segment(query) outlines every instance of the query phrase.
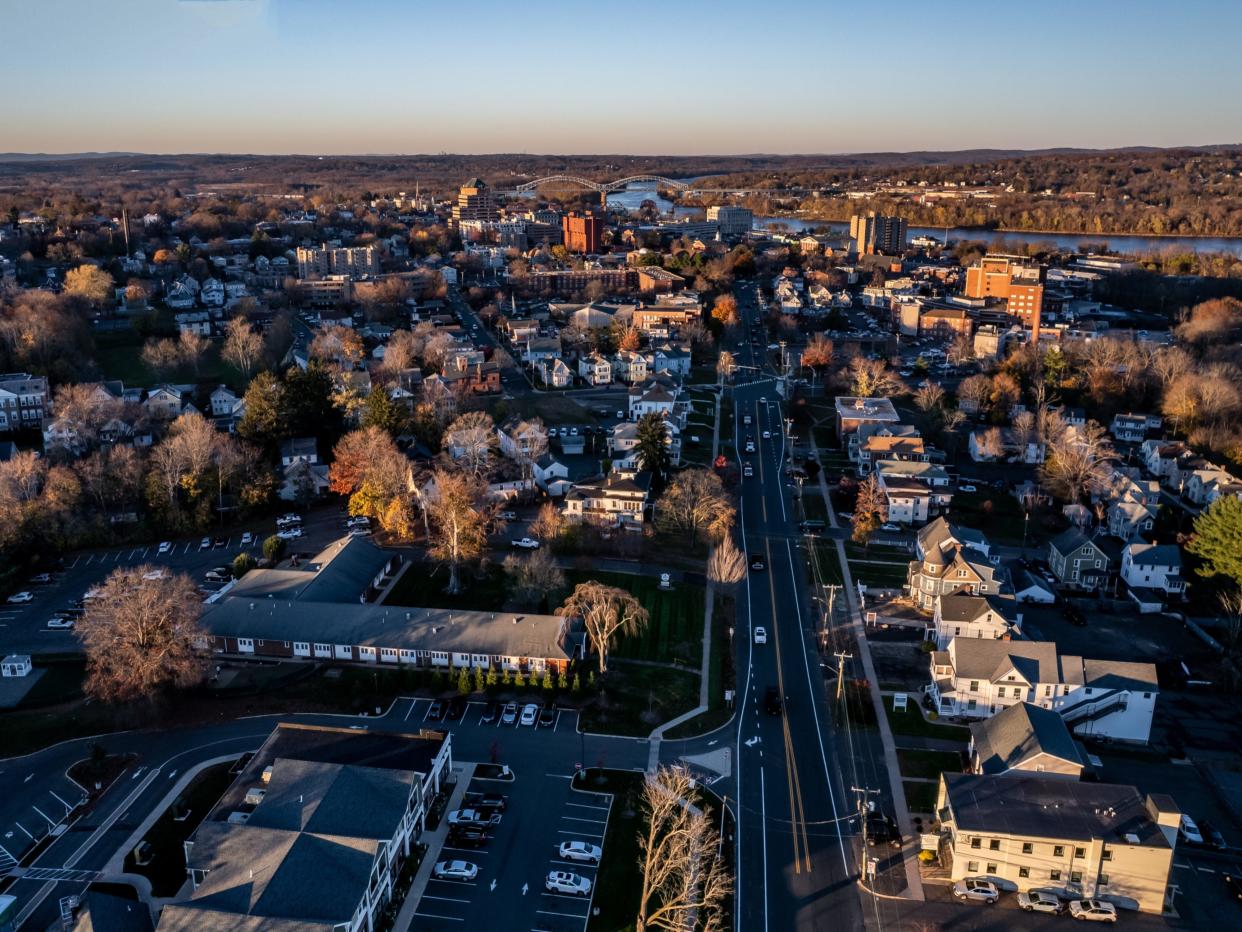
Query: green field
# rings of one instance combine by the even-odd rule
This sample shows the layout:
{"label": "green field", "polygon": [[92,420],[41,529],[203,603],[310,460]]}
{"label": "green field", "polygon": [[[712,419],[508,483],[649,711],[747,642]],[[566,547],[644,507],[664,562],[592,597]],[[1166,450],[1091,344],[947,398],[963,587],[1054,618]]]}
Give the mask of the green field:
{"label": "green field", "polygon": [[900,712],[892,710],[892,697],[884,697],[885,709],[893,734],[946,739],[960,741],[965,745],[970,739],[969,729],[964,726],[943,724],[926,721],[918,709],[912,707]]}
{"label": "green field", "polygon": [[903,789],[905,794],[908,811],[915,813],[931,813],[935,810],[938,788],[939,784],[903,781]]}
{"label": "green field", "polygon": [[903,777],[911,778],[938,779],[942,773],[959,773],[963,769],[960,755],[954,753],[928,750],[903,749],[898,748],[897,753],[900,771]]}
{"label": "green field", "polygon": [[141,359],[143,341],[138,335],[130,333],[123,341],[114,337],[100,338],[97,343],[96,356],[101,370],[107,378],[121,380],[128,386],[150,387],[163,382],[192,382],[204,385],[228,384],[236,390],[243,388],[245,384],[240,372],[220,358],[220,347],[214,343],[208,347],[196,374],[189,369],[161,375],[151,370]]}
{"label": "green field", "polygon": [[616,735],[646,736],[657,726],[689,711],[698,705],[700,678],[697,672],[620,663],[614,660],[599,686],[597,697],[581,710],[580,728],[586,732]]}
{"label": "green field", "polygon": [[566,573],[567,590],[580,583],[592,580],[623,589],[635,596],[649,613],[649,625],[639,636],[622,638],[613,649],[612,657],[678,663],[697,671],[700,667],[704,612],[704,591],[702,587],[684,583],[676,583],[671,591],[660,590],[658,577],[574,570]]}
{"label": "green field", "polygon": [[[462,571],[462,591],[452,596],[445,591],[448,582],[448,570],[439,564],[416,563],[405,571],[385,599],[385,604],[431,608],[447,608],[483,611],[499,611],[503,606],[507,595],[504,569],[498,564],[492,564],[480,572],[467,569]],[[557,602],[548,610],[555,609]]]}

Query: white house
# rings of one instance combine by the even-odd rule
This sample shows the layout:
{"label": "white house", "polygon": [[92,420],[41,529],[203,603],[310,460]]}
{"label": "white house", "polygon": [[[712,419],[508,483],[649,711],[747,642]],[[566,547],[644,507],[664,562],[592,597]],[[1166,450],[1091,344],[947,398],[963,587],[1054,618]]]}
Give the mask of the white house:
{"label": "white house", "polygon": [[287,469],[298,462],[314,465],[318,463],[316,438],[311,437],[306,438],[291,438],[281,443],[280,451],[281,467]]}
{"label": "white house", "polygon": [[182,391],[174,385],[161,385],[149,391],[144,406],[152,418],[171,421],[178,417],[185,412],[185,404]]}
{"label": "white house", "polygon": [[222,283],[214,278],[208,278],[203,284],[199,292],[199,300],[205,307],[223,307],[226,299],[226,292]]}
{"label": "white house", "polygon": [[1162,423],[1162,418],[1156,415],[1127,413],[1118,413],[1114,418],[1110,426],[1110,431],[1116,440],[1127,443],[1140,443],[1144,441],[1148,432],[1161,429]]}
{"label": "white house", "polygon": [[1168,596],[1180,596],[1185,590],[1185,583],[1181,573],[1182,561],[1180,548],[1172,544],[1161,545],[1144,543],[1129,543],[1122,549],[1120,575],[1129,588],[1131,596],[1140,606],[1143,611],[1161,611]]}
{"label": "white house", "polygon": [[[614,466],[621,469],[636,470],[640,468],[636,455],[638,440],[638,424],[635,420],[617,423],[609,436],[609,448],[614,458]],[[680,456],[682,449],[680,431],[676,424],[665,418],[663,422],[665,429],[665,442],[668,449],[671,464],[675,467],[680,465]]]}
{"label": "white house", "polygon": [[616,378],[628,384],[639,383],[648,377],[648,365],[647,360],[642,354],[633,351],[621,350],[614,357],[612,361],[612,371]]}
{"label": "white house", "polygon": [[1015,600],[1011,597],[991,596],[979,596],[964,594],[947,594],[936,597],[933,620],[937,649],[944,650],[955,637],[993,639],[1012,638],[1021,633],[1022,613],[1016,610]]}
{"label": "white house", "polygon": [[645,522],[645,510],[650,488],[651,474],[645,472],[632,476],[623,476],[615,471],[604,477],[575,483],[566,495],[563,510],[567,519],[637,529]]}
{"label": "white house", "polygon": [[926,690],[941,715],[984,719],[1014,704],[1025,701],[1059,712],[1074,733],[1146,744],[1149,738],[1158,688],[1156,668],[1153,664],[1094,660],[1069,655],[1059,656],[1055,643],[962,638],[954,638],[945,649],[931,654],[931,682]]}
{"label": "white house", "polygon": [[628,417],[634,420],[649,414],[659,414],[681,426],[684,425],[683,405],[679,405],[680,387],[668,380],[651,379],[639,385],[630,386],[628,397]]}
{"label": "white house", "polygon": [[899,524],[918,525],[924,524],[930,517],[931,492],[920,482],[902,477],[894,476],[885,476],[881,474],[879,478],[879,486],[886,498],[888,520]]}
{"label": "white house", "polygon": [[572,385],[573,379],[573,373],[569,366],[560,357],[553,360],[550,365],[545,362],[542,366],[543,377],[546,384],[550,384],[556,388],[566,388]]}
{"label": "white house", "polygon": [[578,373],[589,385],[609,385],[612,380],[612,365],[606,358],[598,354],[580,357],[578,361]]}
{"label": "white house", "polygon": [[535,462],[533,470],[533,476],[535,484],[550,496],[557,497],[563,496],[568,492],[572,485],[568,478],[568,468],[551,454],[546,453]]}
{"label": "white house", "polygon": [[18,678],[28,676],[33,669],[30,655],[10,655],[4,657],[0,664],[0,676],[7,678]]}
{"label": "white house", "polygon": [[178,326],[179,332],[184,333],[194,333],[206,337],[210,337],[212,333],[212,322],[211,313],[207,311],[186,311],[175,315],[174,319]]}
{"label": "white house", "polygon": [[220,385],[211,393],[210,400],[213,417],[229,417],[233,415],[241,399],[231,389],[224,385]]}

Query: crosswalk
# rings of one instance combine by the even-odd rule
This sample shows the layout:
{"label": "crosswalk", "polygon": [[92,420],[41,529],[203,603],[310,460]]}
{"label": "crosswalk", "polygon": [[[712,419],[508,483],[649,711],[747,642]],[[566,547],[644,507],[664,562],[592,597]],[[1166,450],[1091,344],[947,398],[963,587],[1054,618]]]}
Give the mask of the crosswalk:
{"label": "crosswalk", "polygon": [[74,882],[89,883],[97,879],[99,875],[99,871],[79,870],[64,868],[45,868],[38,867],[28,869],[21,875],[23,879],[38,881]]}
{"label": "crosswalk", "polygon": [[2,846],[0,846],[0,876],[7,874],[11,869],[17,865],[18,861]]}

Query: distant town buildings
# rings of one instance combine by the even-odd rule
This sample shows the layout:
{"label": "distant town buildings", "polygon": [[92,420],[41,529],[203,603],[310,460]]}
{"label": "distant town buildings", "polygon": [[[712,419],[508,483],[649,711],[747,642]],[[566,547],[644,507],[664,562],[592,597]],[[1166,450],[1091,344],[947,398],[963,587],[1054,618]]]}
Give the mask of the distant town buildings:
{"label": "distant town buildings", "polygon": [[303,279],[313,279],[334,275],[344,275],[354,279],[376,275],[380,272],[380,253],[376,247],[331,247],[326,244],[318,248],[299,247],[296,254],[297,258],[299,277]]}
{"label": "distant town buildings", "polygon": [[749,233],[753,225],[753,213],[749,208],[723,205],[716,205],[707,207],[706,216],[707,221],[716,223],[721,237],[727,239],[740,238]]}
{"label": "distant town buildings", "polygon": [[1007,312],[1032,331],[1032,343],[1038,340],[1042,314],[1047,269],[1023,257],[1004,255],[987,255],[966,270],[965,296],[969,298],[993,298],[1005,301]]}
{"label": "distant town buildings", "polygon": [[870,255],[878,253],[891,254],[899,254],[905,250],[908,229],[906,221],[900,217],[880,215],[873,211],[865,215],[855,215],[850,218],[850,235],[854,242],[854,248],[858,255]]}
{"label": "distant town buildings", "polygon": [[499,206],[492,191],[485,182],[478,178],[474,178],[464,184],[459,190],[457,202],[452,209],[452,219],[454,227],[464,220],[495,221],[499,219]]}

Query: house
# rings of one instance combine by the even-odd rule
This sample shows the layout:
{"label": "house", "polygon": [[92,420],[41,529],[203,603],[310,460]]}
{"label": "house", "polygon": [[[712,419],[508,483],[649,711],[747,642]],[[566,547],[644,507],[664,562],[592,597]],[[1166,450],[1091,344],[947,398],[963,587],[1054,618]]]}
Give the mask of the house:
{"label": "house", "polygon": [[1049,544],[1049,567],[1062,586],[1082,590],[1094,590],[1102,588],[1108,580],[1110,559],[1107,553],[1096,540],[1088,537],[1078,528],[1070,528],[1055,537]]}
{"label": "house", "polygon": [[936,596],[933,617],[933,623],[937,648],[943,651],[954,638],[1010,639],[1021,634],[1022,613],[1016,610],[1016,600],[1011,596],[990,595],[984,596],[952,593]]}
{"label": "house", "polygon": [[[868,423],[879,423],[894,424],[899,422],[900,418],[890,400],[886,398],[863,398],[839,396],[835,400],[835,408],[837,432],[840,441],[854,445],[855,439],[850,435],[855,435],[861,426]],[[850,458],[856,461],[857,457],[851,445]]]}
{"label": "house", "polygon": [[1150,431],[1159,430],[1162,426],[1162,418],[1156,415],[1125,413],[1115,415],[1110,426],[1110,431],[1118,442],[1127,443],[1142,443]]}
{"label": "house", "polygon": [[[495,394],[501,391],[500,367],[495,360],[468,365],[452,365],[446,362],[440,377],[448,387],[460,386],[466,391],[475,394]],[[366,372],[359,375],[368,375]]]}
{"label": "house", "polygon": [[870,473],[874,463],[880,460],[912,461],[925,462],[928,458],[924,443],[916,428],[911,425],[877,423],[863,424],[857,432],[858,444],[849,446],[857,465],[857,471],[860,476]]}
{"label": "house", "polygon": [[1145,543],[1129,543],[1122,550],[1120,565],[1120,576],[1129,588],[1130,597],[1138,603],[1143,613],[1163,611],[1169,596],[1181,597],[1185,590],[1185,582],[1182,575],[1182,557],[1180,547],[1172,544],[1161,545]]}
{"label": "house", "polygon": [[277,492],[279,498],[284,501],[307,503],[324,495],[330,490],[329,465],[314,463],[301,459],[297,459],[283,469],[281,484]]}
{"label": "house", "polygon": [[174,282],[167,290],[164,297],[165,304],[171,309],[178,311],[189,310],[197,305],[197,287],[191,287],[194,280],[190,279],[188,284],[184,279],[188,276]]}
{"label": "house", "polygon": [[1177,461],[1183,457],[1191,454],[1189,448],[1181,442],[1172,442],[1161,440],[1143,440],[1140,449],[1140,455],[1147,472],[1163,483],[1169,478]]}
{"label": "house", "polygon": [[346,537],[295,567],[251,570],[203,610],[202,621],[213,651],[224,655],[291,660],[326,661],[458,670],[477,668],[541,673],[566,671],[573,660],[583,656],[584,645],[578,620],[561,616],[396,607],[370,601],[400,564],[401,556],[381,550],[364,538]]}
{"label": "house", "polygon": [[611,364],[612,372],[615,378],[627,384],[634,384],[642,381],[648,377],[648,363],[646,357],[635,351],[621,350],[616,353]]}
{"label": "house", "polygon": [[1152,531],[1156,518],[1154,510],[1141,502],[1127,499],[1121,499],[1110,502],[1107,507],[1106,522],[1109,534],[1127,542],[1136,541]]}
{"label": "house", "polygon": [[927,612],[934,611],[936,597],[957,592],[979,595],[998,595],[1006,588],[1005,575],[990,560],[990,545],[985,536],[973,529],[953,525],[943,517],[938,517],[917,532],[915,544],[916,560],[910,563],[908,569],[908,584],[910,596],[916,607]]}
{"label": "house", "polygon": [[653,374],[684,378],[690,375],[692,359],[691,352],[687,349],[666,344],[655,349],[647,354],[648,371]]}
{"label": "house", "polygon": [[213,417],[230,417],[234,415],[242,399],[226,386],[220,385],[210,394],[210,404]]}
{"label": "house", "polygon": [[1158,688],[1155,664],[1085,659],[1079,656],[1059,655],[1054,642],[953,638],[946,649],[931,654],[931,681],[927,691],[940,715],[986,718],[1017,702],[1028,701],[1058,712],[1075,733],[1145,744],[1149,739]]}
{"label": "house", "polygon": [[888,517],[890,521],[908,524],[923,524],[930,518],[947,510],[952,500],[949,476],[945,469],[938,465],[920,461],[880,460],[873,466],[888,503]]}
{"label": "house", "polygon": [[879,479],[879,487],[885,496],[888,521],[904,524],[921,525],[927,521],[931,513],[931,492],[920,482],[902,477],[881,475]]}
{"label": "house", "polygon": [[220,281],[212,277],[204,281],[199,292],[199,300],[204,306],[218,308],[223,307],[226,299],[226,290]]}
{"label": "house", "polygon": [[596,353],[578,358],[578,375],[590,385],[609,385],[612,380],[612,365],[606,358]]}
{"label": "house", "polygon": [[1195,505],[1206,507],[1224,495],[1242,496],[1242,483],[1225,470],[1213,466],[1192,471],[1185,479],[1182,491],[1185,497]]}
{"label": "house", "polygon": [[540,365],[540,370],[545,384],[549,384],[556,388],[566,388],[572,385],[573,379],[573,372],[567,364],[561,359],[557,357],[549,366],[546,361]]}
{"label": "house", "polygon": [[520,462],[539,458],[548,450],[548,434],[541,421],[537,419],[527,421],[512,415],[496,427],[498,444],[501,453],[510,459]]}
{"label": "house", "polygon": [[197,932],[204,929],[335,929],[344,932],[366,932],[379,926],[387,909],[400,907],[391,901],[404,895],[397,882],[425,828],[429,811],[452,767],[451,735],[439,731],[373,732],[342,727],[291,723],[278,725],[183,846],[190,896],[164,904],[158,927],[163,932]]}
{"label": "house", "polygon": [[561,358],[562,349],[559,336],[545,337],[532,336],[519,345],[523,346],[521,358],[524,363],[538,368],[545,364]]}
{"label": "house", "polygon": [[631,386],[628,392],[627,414],[630,419],[635,420],[649,414],[658,414],[680,426],[684,426],[689,406],[688,402],[679,401],[681,393],[681,387],[669,379],[653,379]]}
{"label": "house", "polygon": [[652,475],[647,472],[640,472],[632,476],[626,476],[614,471],[604,477],[576,482],[565,496],[563,511],[567,519],[628,528],[639,528],[644,522]]}
{"label": "house", "polygon": [[1057,597],[1051,584],[1035,573],[1018,565],[1009,568],[1015,601],[1022,603],[1055,604]]}
{"label": "house", "polygon": [[949,866],[951,880],[980,875],[996,879],[1009,888],[1051,890],[1068,898],[1097,897],[1159,916],[1165,908],[1181,813],[1173,800],[1162,794],[1143,795],[1133,786],[1072,781],[1040,774],[954,774],[942,773],[935,806],[941,822],[941,860]]}
{"label": "house", "polygon": [[212,334],[212,314],[208,311],[184,311],[173,316],[180,333],[191,333],[210,338]]}
{"label": "house", "polygon": [[178,386],[168,385],[160,385],[148,392],[147,397],[143,404],[149,416],[156,420],[170,421],[175,419],[185,412],[186,408],[182,390]]}
{"label": "house", "polygon": [[548,452],[535,461],[533,469],[533,478],[536,485],[552,497],[562,497],[568,492],[572,485],[568,478],[569,474],[568,467]]}
{"label": "house", "polygon": [[1037,465],[1044,462],[1046,451],[1046,445],[1036,439],[1024,438],[1010,428],[987,427],[972,430],[968,439],[968,451],[973,462],[994,462],[1021,463],[1029,465]]}
{"label": "house", "polygon": [[293,438],[283,441],[280,446],[280,458],[282,467],[287,468],[299,462],[303,462],[312,465],[318,463],[317,442],[314,437],[308,438]]}
{"label": "house", "polygon": [[[638,431],[638,421],[625,421],[617,424],[613,429],[609,437],[609,450],[614,459],[614,468],[625,470],[637,470],[641,467],[637,459]],[[668,449],[671,465],[675,467],[680,465],[680,455],[682,451],[682,444],[679,427],[666,418],[662,421],[665,428],[665,444]]]}
{"label": "house", "polygon": [[49,387],[47,377],[23,373],[0,374],[0,432],[10,432],[18,430],[39,429],[50,408]]}
{"label": "house", "polygon": [[1028,702],[1020,702],[1010,706],[987,719],[970,724],[971,739],[969,747],[970,771],[975,774],[1020,776],[1028,773],[1078,780],[1087,766],[1085,758],[1061,716],[1056,712]]}
{"label": "house", "polygon": [[0,677],[9,678],[21,678],[30,675],[33,669],[31,655],[6,655],[0,663]]}

